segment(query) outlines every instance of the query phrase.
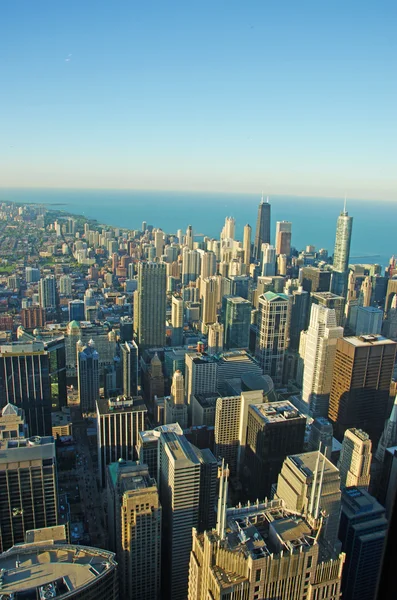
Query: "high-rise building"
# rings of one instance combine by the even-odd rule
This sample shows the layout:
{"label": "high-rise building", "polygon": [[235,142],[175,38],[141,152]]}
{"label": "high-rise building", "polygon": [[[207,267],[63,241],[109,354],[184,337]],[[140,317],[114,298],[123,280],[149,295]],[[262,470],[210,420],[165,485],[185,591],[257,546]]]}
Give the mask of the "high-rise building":
{"label": "high-rise building", "polygon": [[309,293],[320,292],[329,292],[330,288],[331,280],[331,271],[321,269],[316,267],[308,266],[301,269],[301,280],[303,289]]}
{"label": "high-rise building", "polygon": [[261,258],[262,244],[266,243],[270,244],[270,235],[271,213],[271,206],[267,198],[267,202],[264,202],[263,195],[258,208],[258,214],[257,218],[255,238],[254,247],[254,257],[258,262]]}
{"label": "high-rise building", "polygon": [[234,240],[235,234],[235,219],[232,217],[226,217],[225,219],[225,223],[224,227],[222,231],[222,236],[220,236],[224,239],[230,239]]}
{"label": "high-rise building", "polygon": [[256,347],[256,355],[264,374],[270,375],[277,387],[282,383],[285,355],[288,343],[289,329],[290,301],[288,297],[284,294],[278,294],[271,292],[267,292],[259,297],[258,332]]}
{"label": "high-rise building", "polygon": [[303,290],[301,286],[297,290],[293,290],[292,295],[291,315],[290,326],[290,334],[289,349],[296,351],[299,349],[300,338],[301,332],[306,330],[308,324],[309,314],[309,299],[310,301],[309,293]]}
{"label": "high-rise building", "polygon": [[244,469],[244,477],[246,484],[246,493],[251,501],[262,500],[271,495],[272,485],[276,483],[284,461],[287,455],[302,453],[306,426],[306,418],[298,412],[294,406],[288,401],[281,401],[261,404],[251,404],[248,408]]}
{"label": "high-rise building", "polygon": [[187,403],[190,405],[192,397],[199,393],[214,392],[217,387],[217,362],[214,357],[195,352],[190,352],[185,355],[185,387]]}
{"label": "high-rise building", "polygon": [[9,403],[0,411],[0,441],[9,439],[26,438],[28,437],[28,426],[26,422],[24,410],[16,406]]}
{"label": "high-rise building", "polygon": [[244,263],[246,266],[246,270],[248,269],[251,261],[251,241],[252,229],[250,225],[246,224],[244,228],[243,241],[244,259]]}
{"label": "high-rise building", "polygon": [[226,509],[228,482],[224,475],[227,469],[222,469],[216,529],[202,533],[194,530],[190,563],[188,600],[197,600],[235,598],[293,600],[303,600],[307,598],[333,600],[340,597],[340,590],[344,556],[329,549],[329,544],[323,532],[320,518],[315,519],[312,514],[296,514],[281,499]]}
{"label": "high-rise building", "polygon": [[170,397],[165,399],[165,424],[178,423],[182,429],[186,429],[188,426],[188,408],[185,402],[185,391],[184,378],[182,372],[178,370],[173,373]]}
{"label": "high-rise building", "polygon": [[57,305],[56,281],[54,276],[50,275],[40,279],[39,284],[39,303],[41,308],[48,309],[55,309]]}
{"label": "high-rise building", "polygon": [[212,277],[200,281],[201,311],[201,326],[203,333],[207,331],[208,325],[217,321],[217,308],[218,286],[218,281],[217,277]]}
{"label": "high-rise building", "polygon": [[82,413],[94,412],[96,408],[96,402],[99,398],[99,355],[95,348],[94,340],[90,340],[87,345],[82,347],[78,354],[78,386],[80,405]]}
{"label": "high-rise building", "polygon": [[224,347],[227,349],[239,348],[246,349],[249,347],[249,337],[251,318],[251,312],[252,306],[250,302],[240,297],[228,296],[224,296],[222,300],[222,321],[224,328]]}
{"label": "high-rise building", "polygon": [[133,339],[133,320],[131,317],[127,316],[121,316],[120,319],[119,327],[120,331],[120,340],[123,342],[131,342]]}
{"label": "high-rise building", "polygon": [[195,282],[200,274],[200,253],[196,250],[191,249],[187,246],[184,246],[182,253],[182,285],[185,286],[189,284],[189,282]]}
{"label": "high-rise building", "polygon": [[122,365],[123,385],[123,395],[129,397],[138,395],[138,347],[134,341],[127,341],[120,344],[120,349]]}
{"label": "high-rise building", "polygon": [[332,456],[333,436],[333,430],[332,423],[327,419],[323,417],[316,417],[310,427],[310,433],[308,443],[308,450],[311,451],[320,450],[330,461]]}
{"label": "high-rise building", "polygon": [[44,343],[40,341],[16,342],[0,345],[0,408],[4,407],[9,402],[24,410],[30,434],[42,436],[51,435],[52,430],[51,415],[52,400],[51,395],[49,353],[45,350]]}
{"label": "high-rise building", "polygon": [[387,413],[390,385],[396,353],[396,343],[381,336],[345,337],[338,340],[331,388],[328,418],[333,422],[335,437],[341,442],[346,430],[353,427],[367,432],[375,448],[383,431]]}
{"label": "high-rise building", "polygon": [[64,275],[59,278],[59,290],[60,294],[69,297],[72,295],[72,285],[73,281],[71,277],[68,275]]}
{"label": "high-rise building", "polygon": [[380,334],[382,329],[383,315],[383,311],[375,307],[369,306],[357,306],[357,318],[355,330],[355,334],[358,336],[371,334],[376,335]]}
{"label": "high-rise building", "polygon": [[[65,597],[69,600],[119,600],[117,570],[114,553],[95,548],[63,543],[57,543],[52,540],[38,543],[22,543],[9,551],[0,556],[0,572],[1,594],[5,599],[30,598],[40,599]],[[17,576],[11,575],[17,564]]]}
{"label": "high-rise building", "polygon": [[241,382],[244,377],[251,375],[255,377],[263,374],[258,361],[249,354],[248,351],[239,349],[226,351],[216,356],[217,368],[217,383],[216,387],[222,396],[230,394],[230,384],[232,380]]}
{"label": "high-rise building", "polygon": [[160,595],[161,567],[161,519],[162,513],[156,481],[150,477],[147,466],[130,461],[119,461],[109,465],[107,483],[108,509],[108,530],[110,534],[110,546],[117,554],[120,585],[119,587],[120,597],[126,600],[157,600]]}
{"label": "high-rise building", "polygon": [[304,514],[313,515],[314,519],[319,519],[321,513],[327,516],[322,525],[323,537],[331,551],[339,548],[338,533],[341,501],[340,478],[338,469],[320,451],[313,451],[289,456],[285,459],[277,484],[276,498],[283,500],[288,509]]}
{"label": "high-rise building", "polygon": [[163,253],[164,247],[164,235],[162,230],[156,230],[154,234],[154,240],[156,252],[156,258],[160,259]]}
{"label": "high-rise building", "polygon": [[275,247],[269,244],[265,243],[266,244],[262,244],[261,252],[262,260],[262,268],[261,272],[262,276],[268,277],[275,276],[276,272],[276,252]]}
{"label": "high-rise building", "polygon": [[337,223],[334,254],[333,267],[331,282],[331,291],[335,294],[341,296],[346,297],[347,291],[349,260],[353,219],[353,218],[349,216],[345,206],[338,218]]}
{"label": "high-rise building", "polygon": [[276,254],[279,255],[285,254],[288,258],[291,252],[291,241],[292,223],[288,221],[276,221],[276,243],[275,241],[276,248]]}
{"label": "high-rise building", "polygon": [[304,356],[303,380],[302,399],[307,404],[307,411],[314,417],[322,416],[326,418],[328,414],[329,396],[331,387],[337,340],[343,337],[343,328],[337,326],[335,310],[320,305],[312,304],[309,329],[301,335],[306,336]]}
{"label": "high-rise building", "polygon": [[193,248],[194,238],[193,234],[193,230],[191,225],[188,225],[186,232],[185,240],[185,244],[191,251]]}
{"label": "high-rise building", "polygon": [[385,423],[384,427],[375,455],[376,459],[381,463],[383,463],[386,449],[392,447],[397,446],[397,396],[396,396],[390,416]]}
{"label": "high-rise building", "polygon": [[24,542],[26,531],[33,529],[57,525],[58,511],[55,443],[51,436],[35,437],[28,438],[11,438],[0,441],[0,513],[1,517],[0,536],[0,553],[19,543]]}
{"label": "high-rise building", "polygon": [[104,486],[106,481],[106,469],[107,465],[120,459],[127,460],[132,460],[135,456],[135,449],[138,439],[138,432],[145,430],[145,420],[147,412],[147,407],[141,397],[128,397],[122,396],[108,399],[97,399],[96,405],[97,421],[98,467],[102,486]]}
{"label": "high-rise building", "polygon": [[[187,596],[189,564],[189,557],[192,546],[192,528],[199,526],[200,500],[205,500],[201,494],[205,494],[205,499],[211,499],[214,495],[213,491],[201,485],[201,463],[199,454],[183,435],[179,435],[171,431],[162,431],[159,440],[159,469],[160,499],[163,511],[163,582],[162,589],[163,597],[167,600],[184,600]],[[207,511],[211,509],[205,502]]]}
{"label": "high-rise building", "polygon": [[218,353],[222,351],[223,349],[224,327],[222,323],[216,322],[208,326],[208,354],[213,355]]}
{"label": "high-rise building", "polygon": [[350,600],[373,600],[375,597],[380,568],[387,530],[387,521],[385,517],[385,509],[366,491],[361,488],[354,487],[342,490],[342,500],[339,533],[339,538],[342,543],[342,549],[346,556],[342,579],[342,590],[343,598]]}
{"label": "high-rise building", "polygon": [[345,431],[343,442],[338,463],[342,487],[362,487],[368,489],[370,481],[371,456],[372,444],[368,434],[358,429],[353,428]]}
{"label": "high-rise building", "polygon": [[26,267],[25,269],[25,273],[26,283],[28,284],[38,282],[40,281],[40,269],[38,268],[30,267]]}
{"label": "high-rise building", "polygon": [[33,307],[23,308],[20,313],[22,326],[26,329],[33,329],[37,328],[44,327],[45,323],[45,310],[38,306],[31,306]]}
{"label": "high-rise building", "polygon": [[137,314],[138,316],[138,340],[139,346],[146,347],[156,347],[165,345],[166,298],[166,267],[165,263],[146,263],[140,262],[138,266]]}
{"label": "high-rise building", "polygon": [[85,320],[85,306],[83,301],[77,299],[69,301],[68,305],[69,317],[69,321],[77,321],[77,322]]}
{"label": "high-rise building", "polygon": [[335,310],[336,318],[336,322],[337,326],[344,326],[344,321],[345,299],[341,296],[337,296],[330,292],[311,292],[311,305],[315,304],[323,306],[327,308]]}
{"label": "high-rise building", "polygon": [[211,251],[205,252],[200,250],[199,252],[201,256],[201,262],[200,277],[203,279],[217,275],[216,274],[217,265],[216,262],[216,255]]}

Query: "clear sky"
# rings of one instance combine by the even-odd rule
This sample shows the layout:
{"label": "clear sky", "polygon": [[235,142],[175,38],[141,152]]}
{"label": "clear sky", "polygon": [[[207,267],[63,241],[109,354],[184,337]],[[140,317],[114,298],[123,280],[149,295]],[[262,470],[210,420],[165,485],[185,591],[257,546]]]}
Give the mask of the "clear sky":
{"label": "clear sky", "polygon": [[0,187],[91,187],[199,190],[304,194],[366,198],[397,199],[397,1],[318,0],[314,2],[291,0],[237,0],[163,1],[140,0],[2,0],[0,8]]}

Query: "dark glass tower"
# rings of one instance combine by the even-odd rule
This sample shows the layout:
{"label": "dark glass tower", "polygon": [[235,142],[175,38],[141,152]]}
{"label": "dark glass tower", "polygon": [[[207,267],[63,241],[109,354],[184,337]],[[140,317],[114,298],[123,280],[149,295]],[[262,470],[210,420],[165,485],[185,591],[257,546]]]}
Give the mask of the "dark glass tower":
{"label": "dark glass tower", "polygon": [[261,254],[261,248],[263,243],[270,243],[270,232],[271,210],[271,206],[268,201],[265,202],[262,195],[262,198],[258,208],[258,212],[256,228],[254,247],[254,257],[256,260],[260,260]]}

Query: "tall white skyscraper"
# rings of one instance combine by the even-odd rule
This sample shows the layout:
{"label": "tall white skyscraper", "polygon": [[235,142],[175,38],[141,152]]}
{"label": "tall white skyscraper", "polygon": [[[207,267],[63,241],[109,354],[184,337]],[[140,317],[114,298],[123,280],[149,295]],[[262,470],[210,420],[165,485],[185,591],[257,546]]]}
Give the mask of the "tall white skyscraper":
{"label": "tall white skyscraper", "polygon": [[244,264],[245,264],[247,269],[248,269],[250,264],[251,258],[251,241],[252,229],[250,225],[246,224],[244,228],[243,242],[244,256]]}
{"label": "tall white skyscraper", "polygon": [[185,244],[191,251],[193,248],[193,230],[191,225],[188,225],[186,232],[185,240]]}
{"label": "tall white skyscraper", "polygon": [[217,267],[216,262],[216,258],[215,254],[211,251],[207,252],[199,251],[201,255],[201,264],[200,275],[202,279],[210,277],[217,275],[216,274]]}
{"label": "tall white skyscraper", "polygon": [[262,276],[274,276],[276,272],[276,249],[271,244],[264,243],[262,246]]}
{"label": "tall white skyscraper", "polygon": [[235,219],[232,217],[226,217],[225,222],[225,224],[222,231],[221,238],[222,239],[230,239],[234,240],[235,234]]}
{"label": "tall white skyscraper", "polygon": [[191,281],[196,281],[200,273],[200,254],[198,251],[189,249],[189,246],[184,246],[182,254],[182,285],[185,286]]}
{"label": "tall white skyscraper", "polygon": [[307,405],[308,411],[314,417],[322,416],[326,417],[328,413],[329,396],[331,387],[334,362],[335,360],[337,339],[343,338],[343,327],[338,327],[335,310],[321,305],[313,304],[311,308],[310,323],[307,331],[301,334],[306,337],[304,348],[304,361],[302,399]]}
{"label": "tall white skyscraper", "polygon": [[346,430],[342,444],[338,466],[340,472],[341,484],[342,487],[365,487],[367,490],[370,482],[371,453],[372,444],[368,434],[359,429],[353,429]]}
{"label": "tall white skyscraper", "polygon": [[333,266],[333,270],[331,282],[331,292],[340,296],[346,297],[347,293],[348,275],[348,270],[350,250],[353,218],[349,216],[345,206],[343,210],[340,214],[337,221]]}
{"label": "tall white skyscraper", "polygon": [[208,325],[217,321],[217,307],[218,285],[218,279],[215,277],[210,277],[200,281],[201,312],[201,324],[202,330],[205,334]]}
{"label": "tall white skyscraper", "polygon": [[290,309],[291,303],[289,298],[284,294],[278,294],[271,292],[267,292],[260,296],[258,302],[259,306],[258,319],[258,333],[256,347],[256,356],[260,364],[264,374],[270,375],[277,387],[282,383],[285,355],[288,345],[289,331]]}
{"label": "tall white skyscraper", "polygon": [[276,221],[276,254],[279,255],[284,254],[289,257],[291,250],[291,239],[292,223],[288,221]]}

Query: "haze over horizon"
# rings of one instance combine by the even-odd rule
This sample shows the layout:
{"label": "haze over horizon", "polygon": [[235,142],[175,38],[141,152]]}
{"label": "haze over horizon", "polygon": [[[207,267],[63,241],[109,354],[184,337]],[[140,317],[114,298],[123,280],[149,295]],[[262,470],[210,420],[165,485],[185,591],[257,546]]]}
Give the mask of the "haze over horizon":
{"label": "haze over horizon", "polygon": [[262,2],[203,2],[197,7],[178,1],[165,4],[155,1],[140,6],[124,1],[115,4],[102,1],[70,2],[62,4],[44,1],[34,3],[4,2],[1,27],[0,56],[3,90],[0,102],[3,119],[0,146],[0,187],[80,188],[259,193],[276,195],[395,200],[397,196],[395,98],[397,94],[397,81],[391,76],[396,67],[397,43],[395,32],[397,5],[386,0],[380,7],[368,2],[334,2],[330,5]]}

